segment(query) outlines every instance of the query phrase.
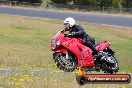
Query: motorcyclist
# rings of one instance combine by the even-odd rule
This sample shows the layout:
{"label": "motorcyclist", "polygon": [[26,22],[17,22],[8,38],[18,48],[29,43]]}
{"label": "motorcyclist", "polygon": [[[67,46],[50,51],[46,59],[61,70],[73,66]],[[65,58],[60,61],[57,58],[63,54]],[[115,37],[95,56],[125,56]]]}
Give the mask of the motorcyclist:
{"label": "motorcyclist", "polygon": [[81,38],[83,40],[83,44],[86,46],[87,46],[93,51],[93,55],[96,56],[98,56],[99,52],[95,47],[94,45],[95,41],[92,39],[94,38],[92,38],[88,35],[86,33],[83,28],[79,25],[75,24],[75,20],[71,17],[69,17],[65,19],[64,22],[64,27],[65,27],[63,31],[63,32],[68,31],[70,32],[66,35],[71,34],[73,34],[72,37],[79,38]]}

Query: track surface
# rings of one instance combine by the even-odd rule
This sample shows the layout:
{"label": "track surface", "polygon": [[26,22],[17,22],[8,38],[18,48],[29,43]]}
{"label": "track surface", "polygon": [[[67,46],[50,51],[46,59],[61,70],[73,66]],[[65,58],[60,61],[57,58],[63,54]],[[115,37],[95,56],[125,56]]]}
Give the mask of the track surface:
{"label": "track surface", "polygon": [[126,16],[120,16],[106,15],[94,14],[88,13],[70,12],[58,11],[40,10],[20,8],[8,7],[4,7],[0,6],[0,13],[5,14],[18,15],[23,16],[38,17],[45,18],[58,19],[63,20],[67,17],[72,17],[76,19],[78,21],[88,22],[93,23],[104,24],[118,26],[128,27],[132,27],[132,17],[128,16],[130,17]]}

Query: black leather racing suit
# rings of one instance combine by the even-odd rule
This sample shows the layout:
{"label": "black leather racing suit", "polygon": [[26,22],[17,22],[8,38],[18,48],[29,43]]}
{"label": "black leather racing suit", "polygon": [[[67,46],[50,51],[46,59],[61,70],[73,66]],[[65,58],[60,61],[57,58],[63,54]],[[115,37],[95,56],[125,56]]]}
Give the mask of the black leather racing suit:
{"label": "black leather racing suit", "polygon": [[93,51],[93,55],[97,54],[98,52],[95,47],[95,45],[94,47],[95,41],[92,39],[94,38],[92,38],[88,35],[86,33],[83,28],[79,25],[75,25],[69,29],[64,28],[66,29],[63,30],[68,31],[69,31],[69,35],[70,33],[74,33],[75,34],[71,37],[77,38],[81,38],[83,40],[83,44],[86,46],[87,46]]}

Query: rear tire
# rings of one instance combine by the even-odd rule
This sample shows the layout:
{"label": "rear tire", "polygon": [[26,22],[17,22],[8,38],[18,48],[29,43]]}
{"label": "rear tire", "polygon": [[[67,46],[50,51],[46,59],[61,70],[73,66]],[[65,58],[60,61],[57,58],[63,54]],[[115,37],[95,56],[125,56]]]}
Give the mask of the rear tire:
{"label": "rear tire", "polygon": [[104,57],[107,59],[104,59],[101,61],[102,65],[102,71],[103,69],[104,73],[108,73],[113,74],[118,72],[119,68],[118,62],[114,56],[115,55],[109,55],[105,53],[104,52]]}
{"label": "rear tire", "polygon": [[[114,62],[113,67],[109,66],[107,70],[107,73],[113,74],[118,72],[119,68],[118,62],[114,56],[111,56],[113,59],[115,63]],[[109,69],[109,67],[110,67],[110,68]]]}

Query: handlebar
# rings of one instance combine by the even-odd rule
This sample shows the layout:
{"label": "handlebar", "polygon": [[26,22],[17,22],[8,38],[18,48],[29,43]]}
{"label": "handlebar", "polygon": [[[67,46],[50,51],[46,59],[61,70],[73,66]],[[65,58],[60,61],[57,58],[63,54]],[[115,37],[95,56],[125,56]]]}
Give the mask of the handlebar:
{"label": "handlebar", "polygon": [[72,32],[68,34],[64,34],[66,38],[67,37],[72,37],[74,34],[74,32]]}

